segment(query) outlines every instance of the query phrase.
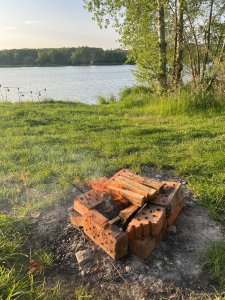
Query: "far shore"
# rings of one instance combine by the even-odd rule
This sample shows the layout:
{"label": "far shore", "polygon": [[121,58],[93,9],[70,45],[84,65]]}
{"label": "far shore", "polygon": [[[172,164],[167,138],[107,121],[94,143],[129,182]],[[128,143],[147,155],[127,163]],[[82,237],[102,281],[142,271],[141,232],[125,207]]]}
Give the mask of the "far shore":
{"label": "far shore", "polygon": [[69,65],[53,65],[49,64],[43,65],[0,65],[0,68],[16,68],[33,67],[65,67],[78,67],[83,66],[81,67],[98,66],[117,66],[130,65],[134,65],[133,63],[123,64],[118,64],[112,63],[114,64],[107,63],[109,64],[85,64]]}

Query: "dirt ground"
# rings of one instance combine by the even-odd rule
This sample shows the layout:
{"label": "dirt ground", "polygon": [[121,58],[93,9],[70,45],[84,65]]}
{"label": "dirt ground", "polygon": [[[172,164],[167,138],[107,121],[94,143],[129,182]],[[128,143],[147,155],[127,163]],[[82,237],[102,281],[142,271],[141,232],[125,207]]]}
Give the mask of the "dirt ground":
{"label": "dirt ground", "polygon": [[[193,299],[208,299],[205,294],[209,295],[214,292],[213,286],[217,288],[217,281],[204,271],[201,257],[208,244],[215,241],[225,240],[225,236],[221,225],[211,219],[205,209],[198,204],[194,196],[188,190],[188,183],[180,178],[176,178],[168,170],[157,174],[153,168],[149,167],[144,169],[144,175],[161,180],[180,181],[184,187],[185,195],[185,206],[175,223],[175,232],[169,232],[149,259],[145,261],[131,255],[119,261],[114,261],[83,234],[82,230],[75,228],[70,225],[68,210],[72,203],[72,199],[68,200],[68,204],[56,207],[50,211],[41,214],[33,228],[32,234],[29,241],[33,248],[48,247],[55,255],[57,262],[45,275],[48,283],[52,284],[59,279],[62,283],[62,287],[65,292],[65,299],[71,299],[75,288],[84,283],[90,290],[94,289],[99,298],[112,300],[125,299],[139,300],[150,299],[190,299],[190,293]],[[81,250],[88,250],[89,258],[82,266],[78,264],[74,253]]]}

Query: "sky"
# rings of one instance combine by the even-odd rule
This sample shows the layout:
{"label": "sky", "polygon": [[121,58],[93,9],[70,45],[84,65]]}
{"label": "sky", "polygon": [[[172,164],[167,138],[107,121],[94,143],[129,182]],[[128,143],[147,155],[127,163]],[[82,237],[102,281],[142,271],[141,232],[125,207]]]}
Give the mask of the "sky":
{"label": "sky", "polygon": [[31,48],[37,48],[76,47],[81,46],[100,47],[104,49],[119,48],[118,36],[113,29],[100,29],[96,21],[92,21],[92,15],[84,9],[82,0],[0,0],[0,49]]}

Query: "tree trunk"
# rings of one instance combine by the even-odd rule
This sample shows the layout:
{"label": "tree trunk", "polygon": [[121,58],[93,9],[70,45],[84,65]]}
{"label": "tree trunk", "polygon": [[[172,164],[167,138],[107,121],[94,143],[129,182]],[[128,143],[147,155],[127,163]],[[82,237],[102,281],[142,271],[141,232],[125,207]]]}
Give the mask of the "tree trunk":
{"label": "tree trunk", "polygon": [[174,32],[175,30],[174,45],[174,51],[173,68],[173,81],[176,82],[176,68],[177,70],[176,65],[177,52],[177,48],[178,32],[178,13],[177,4],[177,0],[175,0],[175,25]]}
{"label": "tree trunk", "polygon": [[178,84],[178,85],[182,83],[182,79],[183,61],[183,49],[184,31],[184,22],[183,13],[184,15],[183,8],[183,1],[181,0],[179,2],[178,22],[177,31],[178,29],[177,47],[176,66],[176,84]]}
{"label": "tree trunk", "polygon": [[191,18],[188,12],[187,15],[190,26],[191,30],[194,38],[196,51],[197,62],[196,75],[197,76],[200,78],[201,72],[201,61],[200,57],[201,57],[200,49],[197,37],[194,26],[193,26]]}
{"label": "tree trunk", "polygon": [[209,58],[209,54],[211,38],[211,27],[212,23],[213,9],[214,1],[216,0],[211,0],[210,7],[209,20],[207,32],[206,37],[207,41],[206,39],[206,51],[204,60],[203,65],[202,78],[202,82],[204,79],[205,75],[206,67],[208,63]]}
{"label": "tree trunk", "polygon": [[158,32],[159,52],[159,73],[158,78],[159,88],[161,93],[165,92],[167,89],[167,48],[165,30],[165,19],[164,6],[161,2],[160,0],[157,1],[158,7]]}

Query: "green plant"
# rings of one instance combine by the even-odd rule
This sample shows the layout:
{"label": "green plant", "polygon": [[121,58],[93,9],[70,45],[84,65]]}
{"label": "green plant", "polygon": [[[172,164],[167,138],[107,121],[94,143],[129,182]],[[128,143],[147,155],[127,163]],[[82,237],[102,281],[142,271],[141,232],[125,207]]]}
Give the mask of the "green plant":
{"label": "green plant", "polygon": [[220,283],[221,287],[225,289],[225,242],[216,242],[209,246],[205,253],[203,258],[204,266],[211,274],[215,276]]}
{"label": "green plant", "polygon": [[107,96],[109,97],[103,96],[98,96],[97,101],[97,103],[101,105],[106,104],[111,104],[116,102],[117,101],[115,96],[111,94],[112,95]]}
{"label": "green plant", "polygon": [[82,285],[83,286],[81,286],[75,290],[75,300],[83,300],[96,299],[95,297],[94,299],[93,291],[89,292],[88,291],[86,287]]}
{"label": "green plant", "polygon": [[145,86],[133,86],[131,87],[126,87],[120,91],[120,101],[121,101],[128,96],[132,94],[151,94],[152,92],[150,88]]}

